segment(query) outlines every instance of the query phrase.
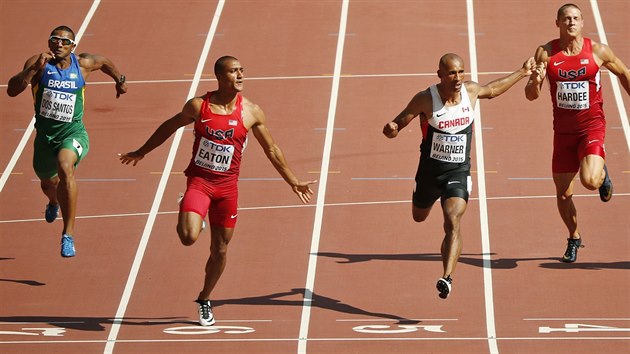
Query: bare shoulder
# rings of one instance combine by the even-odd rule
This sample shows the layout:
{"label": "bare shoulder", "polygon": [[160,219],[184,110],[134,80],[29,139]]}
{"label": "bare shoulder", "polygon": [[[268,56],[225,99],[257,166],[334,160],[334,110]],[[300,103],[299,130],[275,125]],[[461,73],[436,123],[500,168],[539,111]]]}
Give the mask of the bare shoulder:
{"label": "bare shoulder", "polygon": [[592,52],[595,57],[600,59],[603,63],[606,63],[612,61],[615,57],[610,47],[605,44],[596,42],[596,41],[591,40],[591,42]]}
{"label": "bare shoulder", "polygon": [[182,113],[187,116],[192,117],[195,119],[198,117],[201,111],[201,107],[204,100],[204,96],[197,96],[199,97],[194,97],[188,100],[185,104],[182,110]]}
{"label": "bare shoulder", "polygon": [[247,98],[243,96],[243,105],[244,111],[246,114],[254,116],[256,120],[260,120],[261,116],[264,115],[262,108],[257,104]]}
{"label": "bare shoulder", "polygon": [[534,57],[537,63],[546,62],[548,62],[551,55],[552,49],[552,42],[554,41],[550,41],[537,47]]}
{"label": "bare shoulder", "polygon": [[426,88],[426,89],[416,93],[412,99],[412,102],[416,104],[417,105],[423,105],[421,106],[428,105],[426,104],[431,105],[432,103],[432,97],[431,93],[430,88]]}
{"label": "bare shoulder", "polygon": [[247,98],[243,95],[243,102],[242,100],[243,108],[243,117],[244,123],[247,129],[249,129],[260,124],[264,124],[266,119],[263,111],[260,106]]}

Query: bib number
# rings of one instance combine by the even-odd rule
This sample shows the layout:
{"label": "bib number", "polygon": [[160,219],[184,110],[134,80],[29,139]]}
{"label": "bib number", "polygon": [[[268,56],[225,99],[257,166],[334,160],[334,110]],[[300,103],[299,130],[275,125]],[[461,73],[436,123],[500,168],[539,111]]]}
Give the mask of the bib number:
{"label": "bib number", "polygon": [[201,136],[198,150],[195,156],[195,164],[200,167],[213,171],[222,172],[226,172],[229,170],[234,152],[234,145],[222,145],[211,141]]}
{"label": "bib number", "polygon": [[76,94],[52,90],[47,88],[46,87],[43,91],[40,107],[40,115],[46,118],[62,122],[68,123],[72,121],[74,115],[74,111],[76,100]]}
{"label": "bib number", "polygon": [[457,163],[461,163],[465,162],[465,157],[467,142],[467,134],[445,134],[435,133],[432,140],[430,157],[433,159],[444,162]]}
{"label": "bib number", "polygon": [[559,108],[575,110],[582,110],[590,108],[589,95],[589,86],[588,81],[568,82],[559,82],[557,84],[557,90],[556,94],[557,106]]}

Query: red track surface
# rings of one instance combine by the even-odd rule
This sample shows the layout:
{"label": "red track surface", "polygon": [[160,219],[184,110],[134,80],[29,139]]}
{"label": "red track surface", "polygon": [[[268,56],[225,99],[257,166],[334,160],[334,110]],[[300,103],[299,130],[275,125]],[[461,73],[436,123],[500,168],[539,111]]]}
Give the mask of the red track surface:
{"label": "red track surface", "polygon": [[[246,95],[265,110],[270,128],[297,174],[306,179],[320,179],[318,200],[303,208],[254,143],[246,150],[240,185],[240,216],[226,271],[212,297],[218,324],[212,330],[196,326],[194,300],[201,284],[210,235],[188,248],[180,245],[175,233],[177,194],[185,188],[182,172],[189,159],[192,134],[185,130],[155,221],[149,215],[169,151],[170,141],[133,168],[120,165],[115,154],[137,148],[163,120],[180,109],[186,99],[218,1],[101,1],[89,24],[77,51],[104,54],[113,60],[129,80],[129,93],[116,101],[113,85],[103,73],[92,74],[87,91],[86,124],[92,141],[90,154],[79,167],[79,218],[76,229],[77,257],[63,260],[58,253],[60,220],[49,226],[43,219],[44,198],[31,167],[32,136],[18,160],[0,195],[0,353],[8,353],[335,353],[558,353],[630,353],[630,229],[626,220],[630,206],[630,154],[608,73],[602,75],[607,117],[607,163],[615,185],[615,198],[605,205],[579,185],[576,200],[585,246],[575,264],[560,263],[566,233],[556,210],[550,173],[551,111],[548,94],[531,103],[524,98],[522,82],[498,99],[480,102],[486,199],[476,188],[463,222],[465,243],[451,298],[439,300],[433,285],[441,272],[440,248],[442,223],[439,207],[423,225],[412,222],[409,203],[418,156],[419,128],[410,125],[397,139],[387,140],[380,132],[416,92],[436,82],[437,59],[445,52],[456,52],[471,64],[465,1],[350,1],[338,92],[333,79],[342,5],[341,1],[262,1],[226,0],[196,94],[216,88],[211,76],[214,59],[227,53],[238,57],[246,68]],[[558,35],[553,22],[558,3],[485,0],[474,2],[476,55],[481,84],[516,69],[542,43]],[[88,1],[0,1],[0,82],[2,90],[28,57],[45,48],[45,38],[54,26],[64,23],[78,31],[92,3]],[[7,166],[32,115],[31,97],[27,91],[15,99],[0,94],[0,167]],[[630,62],[630,4],[626,1],[598,1],[609,45],[628,66]],[[589,36],[600,41],[590,3],[580,0]],[[325,158],[327,120],[334,117],[327,178],[320,175]],[[315,273],[310,308],[303,304],[308,271]],[[491,257],[485,276],[482,240],[486,225]],[[624,110],[630,109],[629,95],[622,91]]]}

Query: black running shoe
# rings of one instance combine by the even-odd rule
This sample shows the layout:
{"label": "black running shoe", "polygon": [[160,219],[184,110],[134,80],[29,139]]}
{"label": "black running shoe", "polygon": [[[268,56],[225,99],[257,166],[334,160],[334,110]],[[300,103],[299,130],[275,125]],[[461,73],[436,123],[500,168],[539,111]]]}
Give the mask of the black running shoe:
{"label": "black running shoe", "polygon": [[195,302],[197,303],[199,312],[199,321],[200,325],[205,326],[209,326],[214,325],[215,321],[212,310],[210,300],[203,300],[197,299]]}
{"label": "black running shoe", "polygon": [[599,188],[599,192],[600,198],[603,202],[607,202],[612,198],[613,192],[613,185],[608,173],[606,165],[604,165],[605,178],[602,184]]}
{"label": "black running shoe", "polygon": [[581,238],[579,239],[568,238],[567,241],[568,241],[567,248],[564,255],[562,259],[563,262],[571,263],[576,261],[578,249],[584,246],[581,246]]}
{"label": "black running shoe", "polygon": [[450,293],[452,288],[452,280],[450,276],[445,277],[447,278],[440,278],[437,282],[436,287],[439,292],[439,297],[443,299],[446,299]]}

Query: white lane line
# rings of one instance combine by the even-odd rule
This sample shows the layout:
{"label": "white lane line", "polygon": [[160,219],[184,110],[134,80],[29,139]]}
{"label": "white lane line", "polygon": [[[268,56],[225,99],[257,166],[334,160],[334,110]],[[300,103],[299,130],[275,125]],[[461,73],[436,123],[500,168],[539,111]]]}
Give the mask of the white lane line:
{"label": "white lane line", "polygon": [[[610,78],[613,92],[619,113],[622,126],[626,139],[628,151],[630,151],[630,125],[628,121],[628,117],[621,94],[618,79],[611,73]],[[607,37],[605,32],[598,5],[597,0],[591,0],[590,2],[593,12],[598,33],[602,43],[608,43]]]}
{"label": "white lane line", "polygon": [[[0,178],[0,192],[2,191],[15,165],[34,130],[35,116],[33,116],[28,125],[23,135],[5,169]],[[83,22],[75,36],[75,41],[78,47],[79,43],[100,2],[100,0],[94,0]]]}
{"label": "white lane line", "polygon": [[[485,169],[483,145],[482,126],[480,103],[478,100],[476,107],[475,127],[474,131],[475,135],[475,147],[477,171],[477,179],[479,199],[479,211],[483,261],[484,297],[485,304],[486,326],[490,354],[499,354],[496,336],[492,278],[491,267],[491,257],[489,233],[488,218],[485,177]],[[475,34],[474,11],[473,0],[467,0],[466,4],[467,10],[469,50],[469,54],[471,62],[471,77],[472,81],[478,82],[477,65],[477,58]]]}
{"label": "white lane line", "polygon": [[[402,204],[409,204],[410,200],[393,200],[389,201],[375,201],[353,202],[325,203],[323,207],[363,206],[364,205]],[[250,211],[276,209],[307,208],[313,208],[316,206],[310,205],[294,204],[296,205],[281,205],[269,206],[247,207],[241,207],[237,209],[240,211]],[[77,216],[76,219],[86,219],[107,218],[124,217],[147,216],[149,212],[139,212],[137,213],[129,213],[109,214],[93,215]],[[494,197],[487,197],[486,200],[517,200],[524,199],[528,200],[541,199],[555,199],[556,195],[536,195],[534,196],[516,196]],[[20,219],[0,220],[0,224],[30,222],[40,222],[44,220],[43,218],[33,218],[29,219]],[[589,194],[574,194],[573,198],[599,198],[599,195]],[[179,211],[165,211],[156,213],[159,215],[177,214]],[[630,196],[630,193],[619,193],[614,196],[618,198],[623,196],[626,197]],[[468,201],[479,200],[475,196]]]}
{"label": "white lane line", "polygon": [[[349,342],[374,341],[379,342],[383,341],[392,342],[430,342],[432,341],[441,342],[460,341],[458,342],[473,341],[486,341],[488,338],[480,337],[341,337],[337,338],[330,337],[326,338],[310,338],[309,341],[326,342]],[[294,342],[296,338],[205,338],[201,339],[139,339],[119,340],[118,343],[186,343],[205,342],[209,343],[216,342],[248,343],[261,342]],[[592,336],[588,337],[570,336],[565,337],[503,337],[497,339],[503,341],[571,341],[572,345],[579,341],[593,341],[630,340],[630,337],[624,336]],[[99,339],[97,340],[50,340],[28,341],[0,341],[0,344],[34,344],[51,345],[97,343],[104,343],[106,340]]]}
{"label": "white lane line", "polygon": [[[181,127],[176,131],[158,187],[135,257],[130,272],[118,309],[115,316],[116,320],[112,324],[105,348],[104,354],[112,354],[117,338],[138,274],[139,269],[145,252],[158,211],[170,174],[179,144],[185,127]],[[201,75],[210,50],[211,44],[217,29],[221,13],[226,0],[219,0],[205,42],[186,101],[189,100],[195,96]]]}
{"label": "white lane line", "polygon": [[316,207],[308,265],[299,334],[297,354],[305,354],[307,343],[311,309],[317,262],[317,255],[319,251],[319,244],[323,219],[323,215],[328,174],[334,129],[334,124],[336,112],[340,79],[344,45],[346,36],[346,29],[348,12],[349,0],[343,0],[341,10],[338,40],[337,42],[335,62],[327,121],[325,140],[319,182],[317,187],[318,191]]}

